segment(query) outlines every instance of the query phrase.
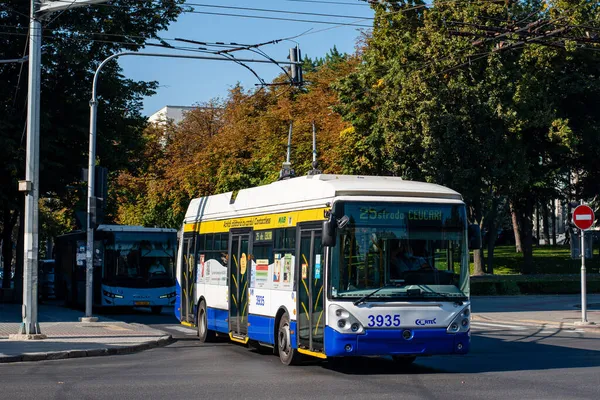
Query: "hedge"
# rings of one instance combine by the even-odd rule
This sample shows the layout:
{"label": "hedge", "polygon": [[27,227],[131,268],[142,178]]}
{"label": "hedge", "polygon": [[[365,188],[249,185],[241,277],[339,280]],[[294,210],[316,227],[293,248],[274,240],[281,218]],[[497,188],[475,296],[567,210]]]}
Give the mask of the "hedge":
{"label": "hedge", "polygon": [[[572,274],[570,275],[497,275],[475,276],[471,277],[471,295],[509,295],[532,294],[577,294],[581,292],[580,274]],[[600,293],[600,274],[588,274],[586,278],[587,282],[586,288],[588,293]]]}

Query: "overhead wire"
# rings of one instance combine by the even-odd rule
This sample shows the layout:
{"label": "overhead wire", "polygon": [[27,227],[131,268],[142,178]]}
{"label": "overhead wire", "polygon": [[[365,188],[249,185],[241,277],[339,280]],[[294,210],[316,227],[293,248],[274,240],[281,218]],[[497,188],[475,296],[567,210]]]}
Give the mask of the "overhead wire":
{"label": "overhead wire", "polygon": [[[212,12],[206,11],[182,11],[182,13],[192,14],[207,15],[222,16],[244,18],[254,19],[271,20],[304,23],[331,25],[352,26],[369,28],[372,26],[368,25],[356,24],[355,22],[347,23],[337,22],[331,21],[313,20],[292,18],[276,17],[261,15],[238,14],[232,13]],[[98,4],[98,6],[111,7],[122,7],[122,6],[107,4]],[[368,17],[364,19],[359,19],[356,21],[365,21],[370,19]],[[143,9],[145,7],[138,7]]]}
{"label": "overhead wire", "polygon": [[307,12],[291,10],[280,10],[272,9],[256,8],[233,6],[218,5],[214,5],[198,3],[189,3],[187,2],[182,5],[186,6],[190,6],[207,8],[228,9],[236,10],[253,11],[273,13],[293,14],[300,15],[314,16],[327,17],[339,18],[360,19],[364,19],[364,16],[357,16],[337,14],[323,13]]}

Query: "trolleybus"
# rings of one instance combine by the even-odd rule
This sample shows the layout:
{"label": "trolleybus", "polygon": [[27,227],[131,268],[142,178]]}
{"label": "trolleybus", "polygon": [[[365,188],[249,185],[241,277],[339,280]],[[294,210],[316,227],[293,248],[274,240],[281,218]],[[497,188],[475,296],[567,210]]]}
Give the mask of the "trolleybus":
{"label": "trolleybus", "polygon": [[185,216],[177,263],[175,312],[182,324],[196,327],[201,341],[212,341],[216,335],[226,335],[233,341],[272,348],[285,365],[293,364],[304,355],[322,358],[353,356],[391,356],[400,363],[409,363],[419,356],[468,353],[470,345],[469,250],[481,246],[478,226],[468,226],[465,205],[460,194],[443,186],[388,177],[329,175],[321,174],[293,178],[250,189],[193,199]]}
{"label": "trolleybus", "polygon": [[[175,305],[175,288],[174,267],[176,259],[177,237],[177,230],[162,228],[148,228],[137,226],[101,225],[94,231],[93,303],[94,307],[150,307],[153,313],[160,313],[163,307]],[[68,305],[77,306],[85,306],[86,262],[86,232],[80,231],[59,236],[56,241],[55,252],[56,262],[55,289],[60,297],[64,298]]]}

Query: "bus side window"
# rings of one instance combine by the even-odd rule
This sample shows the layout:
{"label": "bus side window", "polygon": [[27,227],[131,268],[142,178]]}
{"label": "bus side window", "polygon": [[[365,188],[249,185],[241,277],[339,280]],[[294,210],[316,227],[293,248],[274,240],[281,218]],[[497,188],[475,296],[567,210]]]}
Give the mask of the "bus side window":
{"label": "bus side window", "polygon": [[207,234],[206,237],[205,250],[209,251],[214,249],[213,244],[215,234]]}

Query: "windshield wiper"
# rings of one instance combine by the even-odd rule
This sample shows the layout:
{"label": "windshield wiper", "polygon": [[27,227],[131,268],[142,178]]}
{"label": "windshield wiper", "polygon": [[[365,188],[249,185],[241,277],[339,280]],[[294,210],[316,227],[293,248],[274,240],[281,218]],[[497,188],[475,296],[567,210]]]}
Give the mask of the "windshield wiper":
{"label": "windshield wiper", "polygon": [[364,302],[371,297],[377,293],[381,290],[387,288],[394,288],[399,286],[396,284],[388,284],[381,287],[353,302],[354,305],[356,306]]}

